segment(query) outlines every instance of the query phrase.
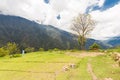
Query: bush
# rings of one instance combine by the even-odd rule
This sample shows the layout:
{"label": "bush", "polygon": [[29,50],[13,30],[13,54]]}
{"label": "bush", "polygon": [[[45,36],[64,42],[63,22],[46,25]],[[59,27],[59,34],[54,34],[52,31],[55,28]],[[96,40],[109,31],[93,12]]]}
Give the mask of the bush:
{"label": "bush", "polygon": [[53,51],[59,51],[59,49],[58,48],[54,48]]}
{"label": "bush", "polygon": [[33,52],[36,50],[32,47],[29,47],[25,49],[25,51],[26,53]]}
{"label": "bush", "polygon": [[4,48],[0,48],[0,57],[4,57],[4,56],[8,55],[8,50],[7,52]]}
{"label": "bush", "polygon": [[10,55],[16,54],[21,52],[20,51],[17,44],[15,43],[7,43],[7,44],[4,48],[8,53]]}
{"label": "bush", "polygon": [[53,50],[51,49],[47,50],[51,53]]}
{"label": "bush", "polygon": [[14,58],[21,57],[23,55],[19,54],[15,54],[11,56]]}
{"label": "bush", "polygon": [[98,43],[94,43],[88,48],[91,50],[96,50],[100,49],[100,45],[96,44]]}
{"label": "bush", "polygon": [[8,55],[13,55],[21,52],[20,51],[18,48],[18,45],[15,43],[9,43],[11,42],[7,43],[7,45],[1,48],[0,49],[0,57],[2,57]]}
{"label": "bush", "polygon": [[44,48],[39,48],[39,51],[44,51]]}

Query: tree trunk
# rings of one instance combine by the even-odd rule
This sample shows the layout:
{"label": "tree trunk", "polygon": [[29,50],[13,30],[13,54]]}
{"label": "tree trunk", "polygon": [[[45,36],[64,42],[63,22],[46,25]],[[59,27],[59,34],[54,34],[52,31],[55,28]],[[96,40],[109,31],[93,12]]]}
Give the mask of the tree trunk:
{"label": "tree trunk", "polygon": [[85,50],[85,41],[86,41],[84,36],[79,36],[78,38],[78,42],[80,46],[81,51],[82,50]]}

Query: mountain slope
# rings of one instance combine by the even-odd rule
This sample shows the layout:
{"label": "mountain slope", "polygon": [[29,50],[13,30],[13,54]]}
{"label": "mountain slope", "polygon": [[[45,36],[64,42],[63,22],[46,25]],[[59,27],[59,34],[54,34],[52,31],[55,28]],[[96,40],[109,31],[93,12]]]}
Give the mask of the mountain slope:
{"label": "mountain slope", "polygon": [[73,34],[66,32],[62,30],[61,30],[49,25],[45,25],[37,24],[36,22],[32,21],[30,21],[26,19],[20,17],[5,15],[0,15],[0,46],[2,46],[6,44],[8,42],[15,42],[20,45],[21,48],[32,47],[38,48],[37,49],[41,47],[47,49],[57,48],[64,49],[73,48],[77,46],[77,43]]}
{"label": "mountain slope", "polygon": [[[6,43],[10,42],[14,42],[18,44],[21,50],[22,49],[29,47],[33,47],[37,49],[42,48],[46,49],[46,50],[55,48],[64,49],[71,49],[80,47],[78,45],[78,44],[76,36],[70,33],[59,29],[54,27],[54,26],[49,25],[45,25],[39,24],[33,21],[27,20],[27,19],[15,16],[4,15],[0,15],[0,47],[4,46]],[[91,45],[95,42],[99,44],[104,48],[108,48],[109,46],[105,44],[100,41],[99,41],[92,39],[87,39],[87,41],[86,48],[88,49],[90,45]]]}
{"label": "mountain slope", "polygon": [[120,46],[120,36],[116,36],[118,37],[113,37],[106,41],[107,44],[109,44],[113,47]]}

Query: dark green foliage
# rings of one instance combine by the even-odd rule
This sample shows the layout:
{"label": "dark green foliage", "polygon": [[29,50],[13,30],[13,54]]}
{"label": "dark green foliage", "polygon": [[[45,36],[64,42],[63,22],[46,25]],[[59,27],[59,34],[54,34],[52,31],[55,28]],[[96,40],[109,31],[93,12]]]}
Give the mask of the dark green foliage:
{"label": "dark green foliage", "polygon": [[47,50],[51,53],[53,50],[51,49]]}
{"label": "dark green foliage", "polygon": [[9,43],[11,42],[8,43],[4,46],[0,48],[0,57],[2,57],[8,55],[12,56],[16,54],[20,53],[20,51],[16,43]]}
{"label": "dark green foliage", "polygon": [[4,56],[8,55],[8,50],[7,52],[4,48],[0,48],[0,57],[4,57]]}
{"label": "dark green foliage", "polygon": [[[79,46],[77,40],[77,36],[65,31],[59,29],[54,27],[54,26],[49,25],[45,25],[39,24],[33,21],[28,20],[20,17],[4,15],[0,15],[0,47],[2,47],[6,45],[6,43],[10,42],[14,42],[17,43],[20,49],[20,50],[24,49],[28,47],[33,47],[36,49],[34,50],[39,50],[39,48],[44,48],[44,50],[47,50],[56,48],[64,50],[67,49],[72,49],[77,48],[78,50]],[[89,46],[96,41],[94,40],[89,39],[86,43],[86,47],[88,50],[88,46]]]}
{"label": "dark green foliage", "polygon": [[62,49],[67,49],[67,48],[71,49],[78,45],[78,44],[73,34],[70,33],[59,29],[54,27],[54,26],[49,25],[45,25],[39,24],[33,21],[30,21],[26,19],[20,17],[4,15],[0,15],[0,47],[5,46],[3,45],[7,45],[5,44],[9,42],[14,42],[18,44],[21,50],[26,48],[29,47],[34,47],[37,51],[40,47],[45,49],[45,50],[57,48]]}
{"label": "dark green foliage", "polygon": [[22,57],[22,54],[13,54],[15,55],[11,55],[10,58],[13,58]]}
{"label": "dark green foliage", "polygon": [[58,48],[54,48],[53,51],[59,51],[59,49]]}
{"label": "dark green foliage", "polygon": [[94,43],[88,48],[91,50],[96,50],[100,49],[100,45],[96,44],[98,43]]}
{"label": "dark green foliage", "polygon": [[36,51],[35,50],[35,48],[31,47],[29,47],[25,49],[26,54],[27,53]]}
{"label": "dark green foliage", "polygon": [[20,51],[17,44],[15,43],[9,43],[11,42],[7,43],[8,44],[4,47],[6,51],[7,51],[9,55],[13,55],[19,53],[20,53]]}
{"label": "dark green foliage", "polygon": [[44,48],[39,48],[39,51],[44,51]]}

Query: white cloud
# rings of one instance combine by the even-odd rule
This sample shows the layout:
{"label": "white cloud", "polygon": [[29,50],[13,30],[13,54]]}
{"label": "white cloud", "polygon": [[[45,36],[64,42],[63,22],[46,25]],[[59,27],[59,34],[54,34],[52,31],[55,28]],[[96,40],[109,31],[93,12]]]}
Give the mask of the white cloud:
{"label": "white cloud", "polygon": [[[87,7],[94,4],[101,2],[101,0],[100,1],[96,0],[50,0],[50,4],[46,4],[45,5],[44,0],[0,0],[1,4],[0,2],[0,10],[5,14],[15,15],[27,18],[27,19],[45,21],[45,24],[49,24],[57,26],[59,22],[61,25],[64,25],[58,21],[56,18],[56,17],[60,12],[61,14],[62,20],[64,20],[64,19],[69,22],[70,20],[68,19],[71,19],[76,15],[79,13],[84,13]],[[66,22],[60,21],[64,23]],[[67,16],[66,14],[67,12]]]}
{"label": "white cloud", "polygon": [[99,11],[95,11],[91,12],[91,14],[93,18],[93,19],[97,21],[97,24],[95,29],[92,34],[93,34],[93,37],[97,39],[106,39],[110,37],[117,36],[119,36],[120,34],[120,21],[119,23],[120,19],[120,13],[119,15],[120,9],[120,4],[118,4],[113,7],[107,10],[102,12]]}
{"label": "white cloud", "polygon": [[[2,11],[2,13],[7,14],[19,16],[32,20],[36,20],[41,22],[42,20],[44,23],[45,24],[49,24],[60,28],[65,30],[70,31],[69,28],[70,24],[74,17],[78,15],[78,13],[82,13],[86,12],[86,9],[90,6],[94,6],[99,5],[97,6],[102,7],[105,1],[106,0],[50,0],[50,3],[48,4],[44,3],[44,0],[0,0],[0,11]],[[120,9],[120,4],[118,4],[113,7],[107,10],[102,12],[98,10],[96,11],[92,11],[90,14],[92,15],[93,19],[97,21],[99,23],[96,26],[95,30],[92,33],[92,37],[96,39],[105,39],[105,37],[110,37],[120,35],[120,13],[119,15]],[[58,20],[56,18],[60,13],[61,18],[62,19]]]}
{"label": "white cloud", "polygon": [[102,7],[105,1],[106,0],[99,0],[99,4],[98,2],[99,7]]}

